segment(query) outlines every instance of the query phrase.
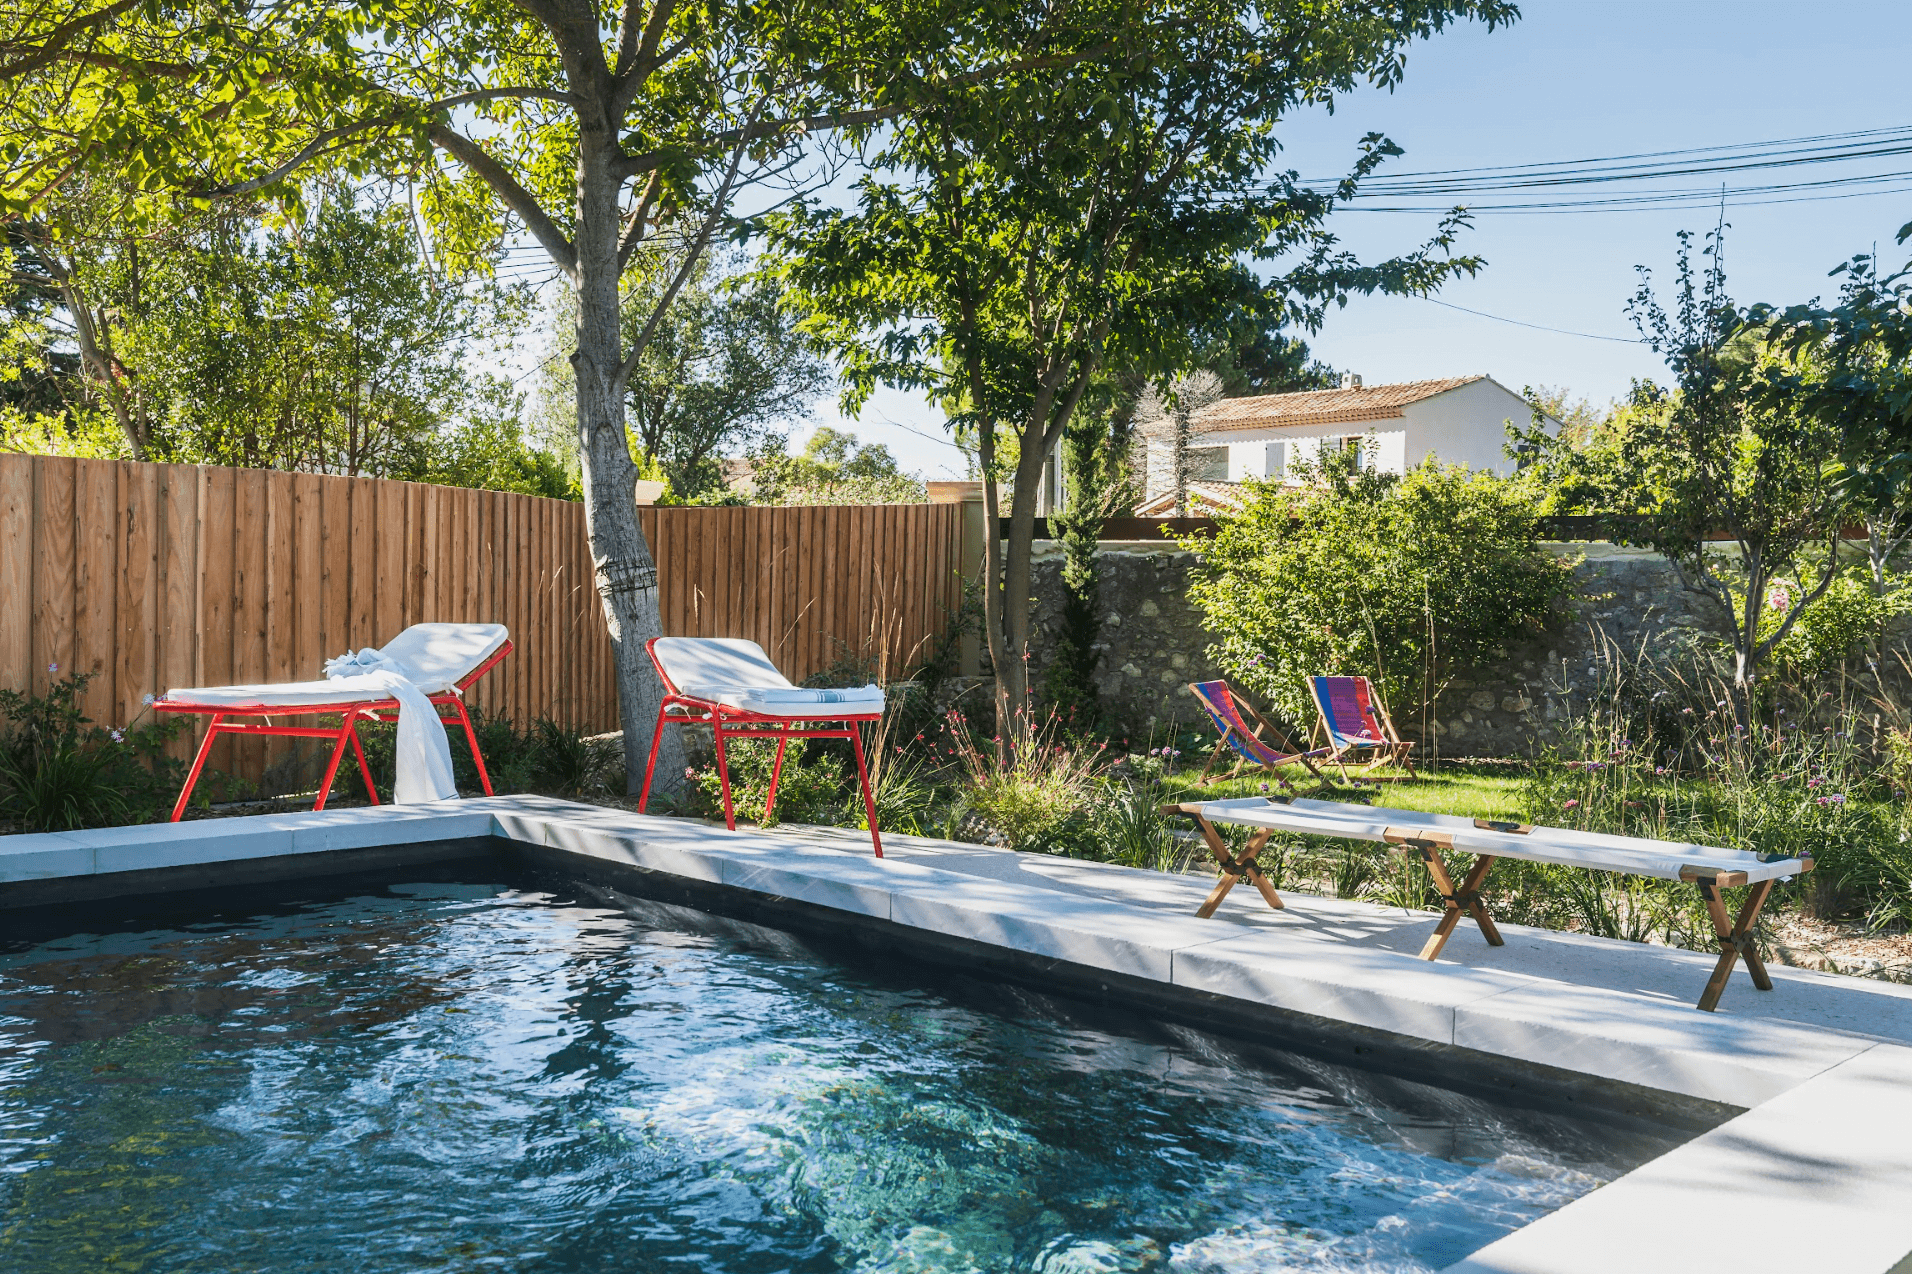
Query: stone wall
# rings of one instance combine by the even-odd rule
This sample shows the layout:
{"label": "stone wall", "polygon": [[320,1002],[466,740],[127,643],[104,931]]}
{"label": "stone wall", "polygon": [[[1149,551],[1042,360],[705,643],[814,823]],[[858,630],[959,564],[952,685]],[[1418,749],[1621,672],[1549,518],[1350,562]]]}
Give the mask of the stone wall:
{"label": "stone wall", "polygon": [[[1529,754],[1563,717],[1571,697],[1583,703],[1599,684],[1603,637],[1629,653],[1666,629],[1713,630],[1705,601],[1682,588],[1673,567],[1654,553],[1599,544],[1549,546],[1563,556],[1584,559],[1575,567],[1575,591],[1559,623],[1544,637],[1509,648],[1504,658],[1450,686],[1441,696],[1429,739],[1420,744],[1449,756],[1517,756]],[[1104,621],[1098,688],[1106,706],[1138,733],[1201,717],[1185,683],[1220,675],[1203,652],[1209,641],[1198,610],[1187,598],[1187,580],[1195,556],[1163,545],[1111,545],[1098,554]],[[1051,549],[1036,560],[1035,621],[1039,629],[1053,630],[1061,610],[1060,553]],[[1407,720],[1411,705],[1401,704],[1397,725],[1407,738],[1421,739],[1421,722]]]}

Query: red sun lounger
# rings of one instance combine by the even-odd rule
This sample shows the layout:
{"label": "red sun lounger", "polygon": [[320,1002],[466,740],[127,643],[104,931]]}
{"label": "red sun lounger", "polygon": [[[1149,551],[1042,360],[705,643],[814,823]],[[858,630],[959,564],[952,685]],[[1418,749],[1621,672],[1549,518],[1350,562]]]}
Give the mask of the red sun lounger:
{"label": "red sun lounger", "polygon": [[665,637],[652,639],[646,646],[666,691],[655,726],[639,808],[644,813],[652,783],[662,729],[667,724],[709,724],[715,733],[715,752],[727,828],[736,829],[726,751],[727,739],[772,737],[778,741],[764,816],[768,820],[773,810],[786,746],[789,739],[844,738],[852,745],[875,856],[883,857],[876,812],[858,726],[881,719],[885,700],[879,686],[822,690],[797,688],[777,670],[761,647],[746,639]]}
{"label": "red sun lounger", "polygon": [[[313,810],[323,810],[347,743],[351,745],[372,805],[380,802],[355,729],[361,721],[396,721],[399,702],[374,690],[352,690],[331,679],[300,682],[170,690],[151,705],[156,711],[207,714],[212,718],[170,819],[180,821],[215,739],[221,734],[321,738],[334,742]],[[425,623],[408,627],[379,651],[408,670],[409,678],[435,706],[452,708],[451,718],[463,726],[484,792],[492,795],[491,785],[462,694],[514,649],[505,627],[498,624]],[[276,724],[273,717],[306,717],[338,714],[338,726]],[[261,722],[235,721],[231,717],[258,717]]]}
{"label": "red sun lounger", "polygon": [[[1329,755],[1330,748],[1303,751],[1295,747],[1289,738],[1233,693],[1226,680],[1189,683],[1189,688],[1220,733],[1216,749],[1202,775],[1202,782],[1210,781],[1210,773],[1224,754],[1232,750],[1240,759],[1226,774],[1215,776],[1214,782],[1234,778],[1250,765],[1264,769],[1286,788],[1292,787],[1279,772],[1280,767],[1298,763],[1319,779],[1320,773],[1313,764],[1314,758]],[[1244,715],[1244,710],[1256,722],[1251,728]]]}

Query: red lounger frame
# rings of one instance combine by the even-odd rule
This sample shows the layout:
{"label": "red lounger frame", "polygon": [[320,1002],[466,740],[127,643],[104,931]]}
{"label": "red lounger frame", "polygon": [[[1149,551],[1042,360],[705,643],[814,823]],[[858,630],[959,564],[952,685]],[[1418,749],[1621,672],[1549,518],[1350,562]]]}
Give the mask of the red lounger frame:
{"label": "red lounger frame", "polygon": [[[776,738],[778,743],[763,819],[768,820],[772,813],[787,743],[792,738],[844,738],[851,741],[875,856],[883,858],[875,809],[858,724],[880,720],[881,713],[828,717],[791,717],[753,712],[683,694],[666,673],[653,648],[656,637],[645,645],[666,691],[655,725],[638,812],[645,812],[653,777],[662,730],[667,723],[682,725],[695,723],[712,725],[715,737],[715,752],[727,829],[736,827],[726,755],[726,738]],[[684,716],[666,719],[672,707],[681,709]],[[817,728],[831,722],[839,723],[840,728]]]}
{"label": "red lounger frame", "polygon": [[[170,819],[179,822],[216,738],[220,734],[285,736],[333,739],[333,748],[313,809],[323,810],[347,742],[351,743],[371,804],[381,804],[355,729],[360,720],[394,721],[399,708],[398,700],[355,700],[341,703],[287,706],[262,703],[218,706],[169,703],[161,698],[152,705],[155,711],[206,714],[213,716]],[[452,707],[466,735],[485,795],[494,794],[462,693],[514,650],[513,642],[508,640],[449,690],[426,696],[435,705]],[[273,725],[270,718],[322,715],[341,714],[342,721],[338,727]],[[264,717],[264,723],[227,721],[227,717]]]}

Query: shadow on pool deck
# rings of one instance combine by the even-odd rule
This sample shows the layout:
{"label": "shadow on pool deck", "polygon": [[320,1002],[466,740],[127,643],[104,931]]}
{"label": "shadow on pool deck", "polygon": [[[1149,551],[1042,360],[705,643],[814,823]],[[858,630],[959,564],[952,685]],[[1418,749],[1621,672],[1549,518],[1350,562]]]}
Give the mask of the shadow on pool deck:
{"label": "shadow on pool deck", "polygon": [[[1691,1008],[1716,962],[1710,954],[1507,924],[1499,925],[1506,946],[1489,947],[1470,918],[1462,920],[1438,963],[1499,971],[1555,984],[1623,991]],[[891,834],[884,837],[885,854],[900,860],[1004,882],[1069,892],[1190,917],[1213,886],[1212,877],[1169,874],[1068,858]],[[1758,992],[1742,966],[1736,968],[1718,1013],[1827,1027],[1902,1043],[1912,1043],[1912,986],[1769,965],[1774,991]],[[1286,910],[1274,912],[1245,884],[1231,893],[1212,922],[1416,955],[1435,924],[1435,914],[1283,891]],[[866,832],[788,824],[774,832],[867,856],[870,850]]]}

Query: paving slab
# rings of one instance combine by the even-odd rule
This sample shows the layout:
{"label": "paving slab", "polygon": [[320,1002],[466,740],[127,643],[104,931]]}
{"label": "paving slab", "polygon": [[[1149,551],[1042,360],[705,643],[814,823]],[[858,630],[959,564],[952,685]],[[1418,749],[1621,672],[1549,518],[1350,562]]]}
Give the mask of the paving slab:
{"label": "paving slab", "polygon": [[1489,1245],[1444,1274],[1682,1274],[1721,1269],[1743,1274],[1887,1274],[1912,1267],[1912,1049],[1882,1043]]}
{"label": "paving slab", "polygon": [[[1716,961],[1712,954],[1507,924],[1499,926],[1507,945],[1490,948],[1471,920],[1463,920],[1436,965],[1503,972],[1553,985],[1588,986],[1617,991],[1676,1008],[1692,1009]],[[1075,892],[1133,906],[1191,915],[1215,883],[1208,874],[1180,875],[906,836],[885,836],[888,857],[989,878]],[[1774,1019],[1912,1045],[1912,986],[1769,964],[1775,990],[1758,992],[1742,967],[1735,971],[1716,1017]],[[1238,885],[1212,922],[1254,932],[1297,933],[1414,957],[1435,925],[1435,914],[1283,891],[1285,910],[1273,912],[1247,885]],[[791,827],[777,833],[850,852],[862,833],[833,828]]]}

